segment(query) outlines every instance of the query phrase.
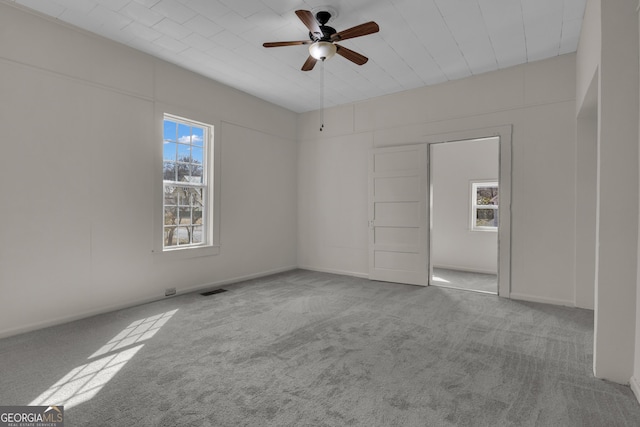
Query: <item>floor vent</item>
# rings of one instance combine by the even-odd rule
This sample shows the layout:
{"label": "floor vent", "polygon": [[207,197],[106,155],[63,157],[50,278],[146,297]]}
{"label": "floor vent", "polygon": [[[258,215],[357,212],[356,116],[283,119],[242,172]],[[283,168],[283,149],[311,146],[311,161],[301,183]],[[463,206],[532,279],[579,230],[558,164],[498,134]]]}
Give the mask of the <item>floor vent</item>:
{"label": "floor vent", "polygon": [[215,289],[215,290],[204,292],[199,295],[205,296],[209,296],[210,295],[222,293],[228,291],[225,289]]}

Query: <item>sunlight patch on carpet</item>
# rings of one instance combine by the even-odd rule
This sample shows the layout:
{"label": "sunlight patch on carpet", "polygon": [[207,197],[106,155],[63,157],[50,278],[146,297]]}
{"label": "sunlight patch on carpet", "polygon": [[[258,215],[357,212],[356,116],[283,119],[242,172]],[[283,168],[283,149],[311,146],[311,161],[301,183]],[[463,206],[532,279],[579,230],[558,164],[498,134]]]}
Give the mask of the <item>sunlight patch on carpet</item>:
{"label": "sunlight patch on carpet", "polygon": [[153,337],[157,332],[178,310],[177,309],[132,322],[131,324],[93,354],[88,359],[95,359],[72,370],[29,404],[29,405],[43,406],[52,404],[63,406],[67,409],[92,399],[122,368],[145,344],[138,344]]}

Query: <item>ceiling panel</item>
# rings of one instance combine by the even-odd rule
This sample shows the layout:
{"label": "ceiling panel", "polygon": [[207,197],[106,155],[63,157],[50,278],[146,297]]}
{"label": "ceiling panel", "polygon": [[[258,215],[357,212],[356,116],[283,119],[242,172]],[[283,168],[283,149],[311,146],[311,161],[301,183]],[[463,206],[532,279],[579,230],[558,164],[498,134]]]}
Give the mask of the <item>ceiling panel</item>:
{"label": "ceiling panel", "polygon": [[[198,14],[194,10],[187,7],[182,3],[181,3],[176,0],[161,0],[153,6],[149,11],[158,12],[164,16],[178,23],[183,24]],[[127,4],[136,3],[136,2],[127,1],[125,5]]]}
{"label": "ceiling panel", "polygon": [[333,106],[468,76],[576,51],[586,0],[166,0],[0,0],[17,4],[156,56],[238,89],[297,112],[319,109],[321,65],[308,72],[299,70],[308,56],[307,45],[264,49],[261,43],[269,41],[308,39],[308,31],[294,13],[298,9],[308,10],[332,8],[339,14],[328,24],[340,31],[373,19],[381,26],[379,33],[340,42],[345,46],[368,57],[369,63],[358,66],[337,55],[325,64],[326,84],[324,106]]}
{"label": "ceiling panel", "polygon": [[499,69],[527,62],[526,47],[526,42],[524,34],[524,23],[522,13],[522,7],[520,1],[504,0],[480,0],[479,4]]}

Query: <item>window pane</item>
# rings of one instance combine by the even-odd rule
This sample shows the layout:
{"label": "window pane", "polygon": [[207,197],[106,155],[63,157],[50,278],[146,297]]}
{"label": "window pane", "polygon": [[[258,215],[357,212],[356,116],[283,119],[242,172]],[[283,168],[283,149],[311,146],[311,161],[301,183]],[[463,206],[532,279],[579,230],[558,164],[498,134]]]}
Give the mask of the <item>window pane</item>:
{"label": "window pane", "polygon": [[170,120],[164,120],[163,131],[163,139],[167,141],[176,141],[177,131],[177,123]]}
{"label": "window pane", "polygon": [[476,226],[483,227],[498,227],[498,213],[497,209],[478,208],[476,212]]}
{"label": "window pane", "polygon": [[195,226],[194,228],[193,226],[192,237],[192,243],[202,243],[203,241],[203,227],[201,226]]}
{"label": "window pane", "polygon": [[165,227],[164,230],[164,245],[167,246],[175,246],[177,243],[176,227]]}
{"label": "window pane", "polygon": [[163,169],[163,179],[167,181],[175,181],[176,179],[175,168],[175,164],[171,162],[164,162]]}
{"label": "window pane", "polygon": [[190,242],[190,238],[191,234],[190,231],[190,227],[178,227],[177,231],[178,237],[178,244],[180,245],[189,244]]}
{"label": "window pane", "polygon": [[189,182],[190,171],[189,168],[190,166],[187,164],[178,164],[177,167],[177,181],[182,182]]}
{"label": "window pane", "polygon": [[193,134],[192,139],[192,144],[195,145],[199,146],[203,146],[204,140],[204,128],[194,127],[192,129]]}
{"label": "window pane", "polygon": [[166,207],[164,211],[164,225],[177,225],[177,208],[175,207]]}
{"label": "window pane", "polygon": [[192,218],[193,224],[202,225],[202,208],[200,207],[194,207],[192,214]]}
{"label": "window pane", "polygon": [[176,161],[176,143],[172,142],[164,142],[163,147],[163,157],[165,161]]}
{"label": "window pane", "polygon": [[195,183],[203,183],[203,169],[201,165],[192,164],[191,166],[190,164],[190,171],[191,175],[190,182]]}
{"label": "window pane", "polygon": [[182,143],[190,144],[191,142],[191,126],[181,123],[179,123],[178,128],[178,141]]}
{"label": "window pane", "polygon": [[491,187],[478,187],[476,195],[477,195],[477,205],[498,205],[498,187],[493,186]]}
{"label": "window pane", "polygon": [[178,161],[183,162],[191,162],[191,154],[190,145],[182,144],[178,144],[178,149],[177,153]]}
{"label": "window pane", "polygon": [[178,196],[179,205],[182,206],[190,206],[190,201],[188,191],[188,189],[184,187],[179,187]]}
{"label": "window pane", "polygon": [[205,197],[204,188],[193,189],[196,193],[194,200],[194,206],[202,208],[204,205],[204,199]]}
{"label": "window pane", "polygon": [[191,161],[194,163],[203,164],[203,150],[201,147],[197,147],[193,146],[191,150]]}
{"label": "window pane", "polygon": [[190,225],[191,223],[191,208],[180,208],[179,215],[180,225]]}
{"label": "window pane", "polygon": [[178,198],[177,193],[177,187],[173,186],[165,186],[164,197],[164,205],[166,206],[177,205]]}

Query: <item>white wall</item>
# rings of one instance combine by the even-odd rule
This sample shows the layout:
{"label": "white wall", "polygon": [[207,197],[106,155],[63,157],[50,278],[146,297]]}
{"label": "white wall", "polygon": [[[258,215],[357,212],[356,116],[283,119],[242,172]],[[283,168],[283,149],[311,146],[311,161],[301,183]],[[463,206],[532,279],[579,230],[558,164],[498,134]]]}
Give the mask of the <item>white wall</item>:
{"label": "white wall", "polygon": [[[296,114],[115,43],[0,3],[0,122],[2,150],[0,157],[0,189],[3,211],[0,227],[0,337],[98,312],[163,297],[166,287],[176,287],[179,292],[232,280],[296,267],[297,177]],[[216,125],[216,144],[221,144],[221,248],[220,255],[176,260],[152,254],[154,210],[160,209],[157,183],[162,179],[161,168],[154,162],[161,148],[159,128],[163,111],[187,116]]]}
{"label": "white wall", "polygon": [[[579,45],[577,75],[578,125],[581,126],[581,113],[590,109],[590,99],[597,98],[597,123],[594,127],[597,133],[597,173],[594,189],[596,193],[595,278],[594,372],[596,376],[622,383],[627,383],[633,374],[635,338],[638,246],[638,75],[638,21],[635,2],[606,2],[591,0],[588,4]],[[579,146],[590,143],[590,138],[580,139]],[[593,87],[597,87],[597,96],[593,95]],[[586,158],[578,157],[580,163]]]}
{"label": "white wall", "polygon": [[499,144],[498,139],[478,140],[453,142],[440,144],[432,144],[430,161],[431,173],[432,201],[431,260],[433,266],[478,272],[496,274],[498,266],[498,247],[497,232],[485,231],[471,231],[470,212],[470,181],[487,180],[499,181]]}
{"label": "white wall", "polygon": [[594,309],[595,305],[596,247],[596,209],[598,116],[599,70],[601,48],[600,1],[587,1],[576,59],[576,99],[577,127],[576,162],[576,302],[579,307]]}
{"label": "white wall", "polygon": [[[640,402],[640,233],[639,235],[639,249],[637,254],[638,258],[637,267],[636,305],[635,312],[636,317],[635,330],[635,343],[634,364],[633,375],[630,381],[632,390],[633,390],[639,402]],[[638,26],[639,38],[639,42],[638,46],[640,50],[640,25]],[[640,14],[640,0],[639,0],[637,10]],[[639,112],[638,126],[640,126],[640,110]],[[640,99],[640,83],[639,85],[639,101]],[[640,80],[640,71],[637,78]],[[639,131],[639,139],[640,137],[640,129]],[[640,202],[640,196],[639,198],[639,204]],[[640,232],[640,226],[639,228],[639,234]]]}
{"label": "white wall", "polygon": [[598,102],[598,77],[594,76],[592,83],[588,90],[589,94],[585,99],[577,117],[576,172],[576,221],[575,225],[576,241],[576,279],[575,300],[578,307],[594,309],[595,300],[596,250],[597,178]]}
{"label": "white wall", "polygon": [[[318,132],[318,112],[302,114],[299,123],[299,206],[298,261],[300,266],[313,269],[343,272],[364,276],[368,275],[367,192],[367,159],[370,148],[427,141],[433,135],[476,129],[480,137],[489,128],[513,124],[512,147],[512,264],[511,297],[574,306],[575,273],[574,269],[575,103],[575,55],[565,55],[552,59],[528,64],[460,80],[400,93],[327,110],[325,114],[325,131]],[[552,220],[547,215],[550,206],[554,212]]]}

